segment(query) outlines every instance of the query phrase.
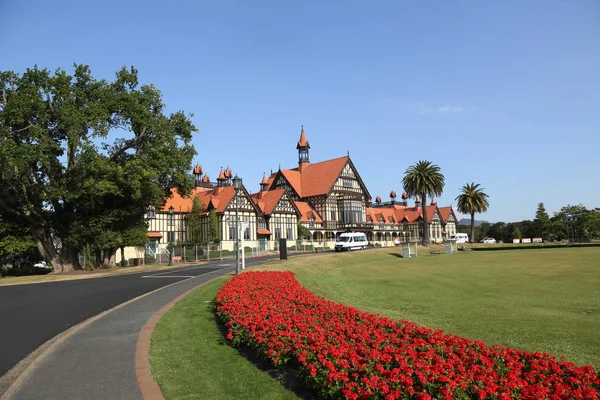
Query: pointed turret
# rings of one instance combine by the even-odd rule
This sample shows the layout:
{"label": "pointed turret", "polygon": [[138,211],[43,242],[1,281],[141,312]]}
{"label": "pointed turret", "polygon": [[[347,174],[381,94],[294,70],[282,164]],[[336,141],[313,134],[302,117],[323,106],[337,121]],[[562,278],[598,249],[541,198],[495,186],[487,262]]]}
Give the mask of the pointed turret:
{"label": "pointed turret", "polygon": [[297,144],[297,148],[299,157],[299,166],[298,170],[301,174],[310,163],[309,158],[309,154],[310,144],[306,138],[302,125],[300,138]]}
{"label": "pointed turret", "polygon": [[218,186],[223,186],[227,178],[225,176],[223,169],[221,168],[220,172],[217,179]]}
{"label": "pointed turret", "polygon": [[401,203],[403,206],[407,206],[407,202],[408,196],[406,192],[405,192],[401,195],[402,201]]}
{"label": "pointed turret", "polygon": [[193,174],[199,178],[203,173],[203,170],[200,164],[196,164],[196,165],[193,170]]}
{"label": "pointed turret", "polygon": [[392,205],[396,204],[395,203],[396,193],[393,189],[390,193],[390,197]]}
{"label": "pointed turret", "polygon": [[268,181],[265,174],[263,174],[263,176],[262,180],[260,184],[261,192],[264,192],[268,190]]}
{"label": "pointed turret", "polygon": [[208,183],[210,182],[210,178],[208,174],[207,174],[203,176],[202,181],[204,183]]}

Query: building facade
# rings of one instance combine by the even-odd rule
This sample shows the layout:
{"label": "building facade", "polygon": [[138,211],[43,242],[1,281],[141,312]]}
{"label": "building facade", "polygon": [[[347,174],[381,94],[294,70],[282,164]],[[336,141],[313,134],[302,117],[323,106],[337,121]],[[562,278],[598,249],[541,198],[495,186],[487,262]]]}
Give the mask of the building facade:
{"label": "building facade", "polygon": [[[296,148],[298,152],[298,166],[291,169],[279,169],[268,177],[263,176],[258,193],[250,194],[242,184],[236,189],[233,184],[232,171],[228,168],[222,170],[214,183],[198,164],[192,171],[196,178],[196,186],[190,196],[182,197],[174,189],[160,209],[149,208],[146,214],[149,226],[150,251],[156,252],[170,243],[189,243],[187,216],[191,210],[194,197],[198,197],[202,205],[202,231],[204,237],[208,237],[210,213],[215,212],[222,250],[233,250],[236,237],[235,227],[236,211],[245,228],[239,232],[246,246],[255,247],[263,251],[276,250],[280,239],[285,238],[291,246],[298,240],[308,241],[316,245],[332,247],[338,234],[350,231],[365,232],[371,244],[392,245],[396,237],[405,240],[420,240],[425,226],[419,200],[415,199],[415,206],[409,206],[407,196],[403,193],[401,202],[396,202],[396,193],[392,190],[389,202],[383,203],[378,196],[373,204],[370,194],[349,155],[316,163],[310,163],[310,145],[302,128]],[[457,220],[452,207],[438,207],[434,200],[427,207],[431,242],[440,243],[456,231]],[[298,224],[307,228],[310,235],[305,238],[298,238]]]}

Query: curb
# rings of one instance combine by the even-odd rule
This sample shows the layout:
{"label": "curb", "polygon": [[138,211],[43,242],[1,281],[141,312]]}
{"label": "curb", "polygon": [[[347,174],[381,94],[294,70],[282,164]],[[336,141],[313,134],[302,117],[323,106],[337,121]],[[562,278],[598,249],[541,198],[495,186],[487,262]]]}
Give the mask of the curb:
{"label": "curb", "polygon": [[136,349],[135,361],[136,377],[144,400],[163,400],[165,399],[158,385],[151,374],[149,360],[149,353],[152,333],[154,332],[156,326],[165,313],[170,310],[173,306],[189,294],[201,287],[228,274],[223,274],[200,284],[188,290],[169,302],[153,315],[149,319],[142,329],[138,338]]}

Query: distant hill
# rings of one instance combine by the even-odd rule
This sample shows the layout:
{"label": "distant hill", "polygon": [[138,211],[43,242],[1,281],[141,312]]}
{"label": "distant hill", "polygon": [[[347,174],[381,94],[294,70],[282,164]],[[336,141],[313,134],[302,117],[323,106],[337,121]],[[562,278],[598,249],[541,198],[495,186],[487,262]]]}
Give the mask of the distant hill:
{"label": "distant hill", "polygon": [[[458,221],[458,225],[466,225],[470,226],[471,222],[471,219],[469,218],[463,218]],[[480,226],[483,222],[487,222],[488,221],[479,220],[475,220],[475,226]]]}

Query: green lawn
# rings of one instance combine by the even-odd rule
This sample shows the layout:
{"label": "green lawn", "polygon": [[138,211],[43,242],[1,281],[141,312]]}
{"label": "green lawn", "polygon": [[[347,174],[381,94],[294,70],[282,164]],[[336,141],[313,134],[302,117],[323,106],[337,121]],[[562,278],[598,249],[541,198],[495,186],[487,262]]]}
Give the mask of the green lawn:
{"label": "green lawn", "polygon": [[402,260],[398,247],[360,252],[327,254],[319,257],[300,257],[272,263],[255,269],[288,269],[294,271],[298,280],[310,290],[331,300],[397,319],[405,319],[467,337],[530,351],[542,351],[566,358],[580,365],[591,365],[600,368],[600,248],[552,249],[462,253],[454,255],[429,255],[422,251],[419,258]]}
{"label": "green lawn", "polygon": [[211,303],[218,291],[228,278],[221,278],[202,287],[188,295],[163,316],[152,335],[150,353],[150,361],[152,373],[166,399],[298,399],[293,393],[287,390],[268,374],[258,369],[250,361],[240,356],[236,350],[226,344],[214,320]]}
{"label": "green lawn", "polygon": [[[442,329],[463,336],[531,351],[542,351],[566,358],[580,365],[592,365],[600,369],[600,248],[556,249],[464,253],[453,255],[429,255],[427,250],[420,248],[420,257],[413,259],[401,259],[397,247],[367,251],[291,257],[289,261],[277,261],[249,269],[281,269],[294,271],[298,280],[313,292],[332,300],[397,319],[407,319],[429,327]],[[269,399],[298,398],[266,373],[257,368],[234,349],[225,344],[214,320],[210,302],[227,279],[223,278],[205,285],[182,300],[161,319],[152,337],[150,356],[152,372],[166,399],[236,399],[240,398]]]}

